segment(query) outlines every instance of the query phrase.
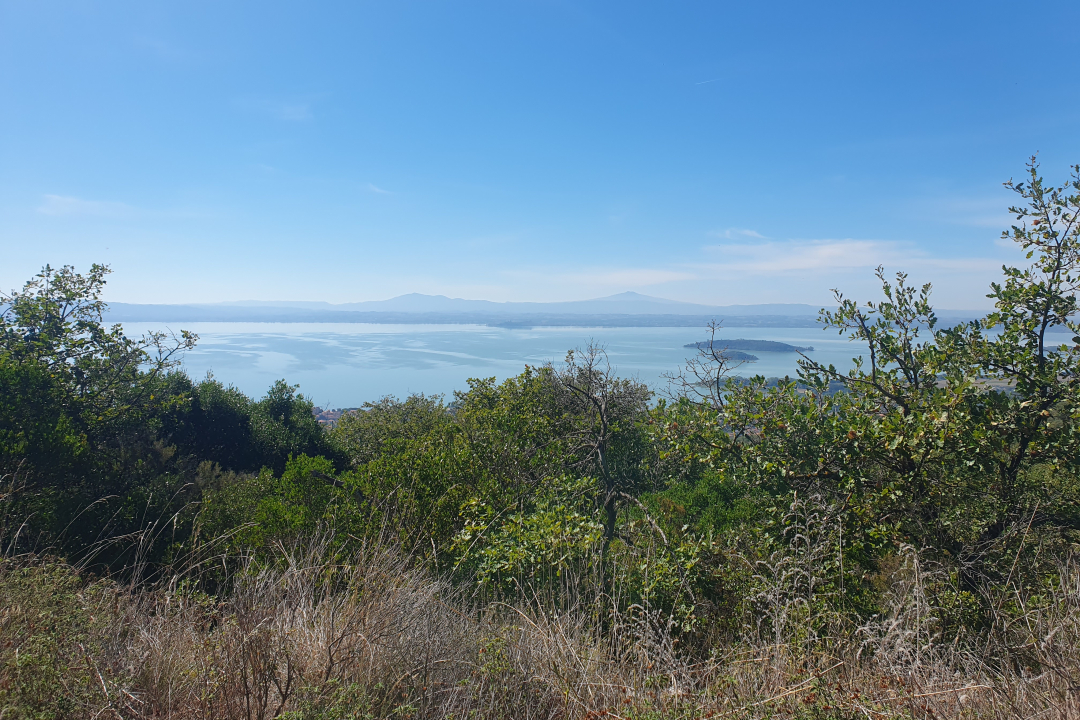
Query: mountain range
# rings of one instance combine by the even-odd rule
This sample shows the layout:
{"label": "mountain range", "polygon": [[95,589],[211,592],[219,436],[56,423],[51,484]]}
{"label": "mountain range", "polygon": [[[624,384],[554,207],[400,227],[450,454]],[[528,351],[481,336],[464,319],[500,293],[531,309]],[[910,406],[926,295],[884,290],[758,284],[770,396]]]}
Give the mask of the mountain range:
{"label": "mountain range", "polygon": [[653,297],[634,292],[624,292],[614,295],[586,300],[562,302],[501,302],[452,298],[446,296],[411,293],[385,300],[335,304],[322,302],[282,301],[238,301],[214,304],[218,307],[262,307],[291,308],[318,311],[459,313],[479,313],[505,315],[540,314],[659,314],[698,315],[718,313],[743,316],[750,315],[816,315],[819,307],[805,304],[775,304],[712,306]]}
{"label": "mountain range", "polygon": [[[320,322],[479,324],[508,327],[555,326],[700,326],[715,318],[730,327],[744,326],[801,327],[815,325],[820,307],[807,304],[758,304],[715,306],[664,299],[633,292],[586,300],[562,302],[497,302],[412,293],[385,300],[336,304],[310,301],[237,301],[207,304],[147,304],[109,303],[108,319],[117,322]],[[958,317],[975,317],[980,314],[957,311],[949,314]]]}

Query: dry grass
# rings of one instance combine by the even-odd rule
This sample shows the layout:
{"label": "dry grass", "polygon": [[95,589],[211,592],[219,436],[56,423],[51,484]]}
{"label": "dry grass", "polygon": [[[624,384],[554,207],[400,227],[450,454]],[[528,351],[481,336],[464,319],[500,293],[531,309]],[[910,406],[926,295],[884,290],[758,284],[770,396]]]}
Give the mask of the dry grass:
{"label": "dry grass", "polygon": [[744,637],[703,660],[681,656],[662,616],[639,611],[609,616],[602,633],[589,612],[547,612],[534,604],[473,607],[458,590],[410,564],[404,556],[383,544],[367,547],[345,564],[329,562],[323,543],[299,548],[279,548],[282,562],[272,569],[250,563],[233,578],[232,591],[219,599],[200,594],[181,581],[155,590],[133,591],[103,582],[87,582],[66,566],[36,560],[8,561],[0,570],[0,717],[239,718],[612,718],[797,717],[815,718],[978,717],[1080,718],[1080,565],[1074,557],[1061,561],[1058,584],[1026,597],[1017,589],[1023,611],[996,635],[961,646],[937,644],[924,593],[927,574],[911,551],[893,572],[889,614],[841,639],[806,635],[805,582],[799,581],[790,593],[780,584],[801,576],[789,561],[774,578],[767,633],[749,616]]}

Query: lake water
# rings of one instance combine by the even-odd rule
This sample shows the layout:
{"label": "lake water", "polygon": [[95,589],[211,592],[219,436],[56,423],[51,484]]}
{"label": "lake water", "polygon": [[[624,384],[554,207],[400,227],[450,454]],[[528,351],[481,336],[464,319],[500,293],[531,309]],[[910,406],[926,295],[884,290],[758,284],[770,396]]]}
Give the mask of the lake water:
{"label": "lake water", "polygon": [[[620,375],[639,378],[658,391],[667,386],[662,374],[677,371],[696,351],[683,345],[706,339],[706,332],[692,328],[564,328],[506,329],[475,325],[409,325],[302,323],[183,323],[175,325],[199,334],[198,346],[184,357],[184,367],[192,378],[202,378],[208,373],[254,397],[261,397],[275,380],[284,378],[316,404],[325,408],[354,407],[390,394],[402,397],[418,392],[451,396],[453,391],[467,388],[467,378],[495,377],[500,380],[520,373],[526,364],[539,365],[549,361],[560,362],[570,348],[582,347],[591,340],[605,346],[613,367]],[[814,328],[731,328],[719,337],[773,340],[816,349],[808,355],[819,362],[847,370],[862,348],[831,331]],[[740,375],[782,376],[795,374],[798,354],[753,352],[760,359],[738,369]],[[165,327],[160,323],[124,323],[125,332],[132,336]]]}

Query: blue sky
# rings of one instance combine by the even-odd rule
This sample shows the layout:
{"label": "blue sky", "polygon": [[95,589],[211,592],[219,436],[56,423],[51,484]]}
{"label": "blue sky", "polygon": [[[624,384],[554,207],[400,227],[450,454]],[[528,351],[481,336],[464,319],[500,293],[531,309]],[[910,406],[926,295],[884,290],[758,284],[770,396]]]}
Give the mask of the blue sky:
{"label": "blue sky", "polygon": [[359,301],[415,291],[494,300],[572,300],[629,291],[705,303],[827,302],[831,286],[867,297],[876,264],[933,282],[940,307],[985,307],[985,286],[1016,253],[998,242],[1011,198],[1000,182],[1022,174],[1026,157],[1038,151],[1047,178],[1060,180],[1080,155],[1080,2],[795,3],[477,2],[48,2],[0,0],[0,287],[15,288],[44,264],[111,264],[110,300],[140,302],[284,299]]}

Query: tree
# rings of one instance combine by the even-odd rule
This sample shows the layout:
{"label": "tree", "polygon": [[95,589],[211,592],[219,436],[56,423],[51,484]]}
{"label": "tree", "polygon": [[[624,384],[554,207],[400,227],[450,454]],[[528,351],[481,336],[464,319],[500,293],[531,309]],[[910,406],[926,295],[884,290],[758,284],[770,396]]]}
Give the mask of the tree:
{"label": "tree", "polygon": [[[1004,234],[1022,246],[1034,263],[1027,269],[1004,267],[1005,280],[990,287],[995,310],[983,320],[941,329],[930,301],[931,286],[911,287],[904,272],[891,280],[878,268],[882,300],[860,304],[835,291],[838,308],[821,314],[822,324],[863,345],[864,353],[846,373],[802,357],[798,379],[770,385],[763,379],[724,379],[723,357],[690,369],[691,376],[705,369],[721,384],[717,395],[703,397],[697,384],[669,407],[659,433],[668,450],[688,463],[708,462],[726,476],[765,490],[774,498],[813,497],[835,508],[843,528],[842,565],[856,584],[877,570],[877,559],[907,543],[922,549],[929,557],[954,568],[955,583],[941,590],[940,602],[978,605],[984,618],[1000,603],[1000,584],[1009,582],[1028,534],[1048,538],[1080,529],[1077,482],[1073,479],[1078,457],[1080,327],[1075,322],[1080,250],[1080,170],[1062,187],[1046,188],[1032,160],[1028,183],[1007,183],[1027,204],[1012,209],[1021,223]],[[1049,333],[1063,330],[1074,336],[1071,344],[1053,346]]]}
{"label": "tree", "polygon": [[[1078,448],[1075,422],[1080,411],[1080,385],[1080,326],[1077,322],[1077,291],[1080,287],[1080,166],[1073,166],[1071,180],[1059,187],[1046,187],[1035,157],[1028,162],[1028,183],[1010,181],[1005,185],[1024,200],[1024,205],[1009,208],[1019,222],[1001,236],[1020,245],[1033,262],[1028,268],[1003,267],[1005,281],[991,285],[995,309],[982,324],[986,330],[998,330],[996,337],[983,333],[977,325],[968,329],[967,345],[984,373],[1014,389],[1021,401],[995,406],[995,425],[1010,428],[1008,438],[1002,436],[997,453],[997,469],[1003,501],[1014,504],[1021,473],[1033,463],[1047,462],[1057,466],[1075,468]],[[1072,343],[1053,345],[1047,334],[1052,331],[1068,331]]]}
{"label": "tree", "polygon": [[76,397],[96,408],[104,409],[134,383],[147,387],[149,380],[177,366],[180,353],[194,346],[197,336],[186,331],[175,334],[154,331],[138,339],[127,338],[120,325],[106,327],[102,316],[107,305],[100,299],[109,267],[95,264],[86,275],[77,274],[72,266],[64,266],[57,270],[48,265],[19,291],[0,293],[0,352],[13,362],[36,364],[61,377]]}
{"label": "tree", "polygon": [[85,276],[70,267],[46,267],[20,290],[0,295],[0,471],[12,484],[6,505],[9,517],[18,522],[20,542],[62,543],[85,553],[120,527],[122,533],[139,525],[146,516],[166,513],[184,484],[180,476],[169,472],[172,451],[158,441],[161,411],[180,400],[162,392],[183,351],[195,345],[194,334],[151,333],[137,340],[126,336],[119,325],[105,326],[102,293],[109,268],[94,264]]}
{"label": "tree", "polygon": [[565,410],[573,419],[571,432],[572,444],[571,454],[577,459],[575,468],[578,472],[596,476],[599,482],[598,497],[603,513],[604,554],[615,537],[619,510],[628,502],[636,504],[635,497],[643,488],[649,451],[643,426],[651,393],[645,384],[615,376],[604,348],[591,343],[583,350],[569,351],[564,366],[555,376]]}
{"label": "tree", "polygon": [[77,274],[69,265],[56,270],[47,266],[21,290],[0,295],[0,380],[4,387],[3,397],[11,404],[0,421],[0,436],[8,439],[0,450],[0,474],[15,474],[35,485],[70,486],[74,478],[93,473],[87,463],[104,460],[98,451],[144,430],[145,415],[165,400],[154,392],[165,375],[177,365],[179,355],[198,340],[192,333],[151,333],[137,340],[125,336],[120,325],[106,327],[103,320],[105,305],[100,297],[109,269],[95,264],[86,275]]}

